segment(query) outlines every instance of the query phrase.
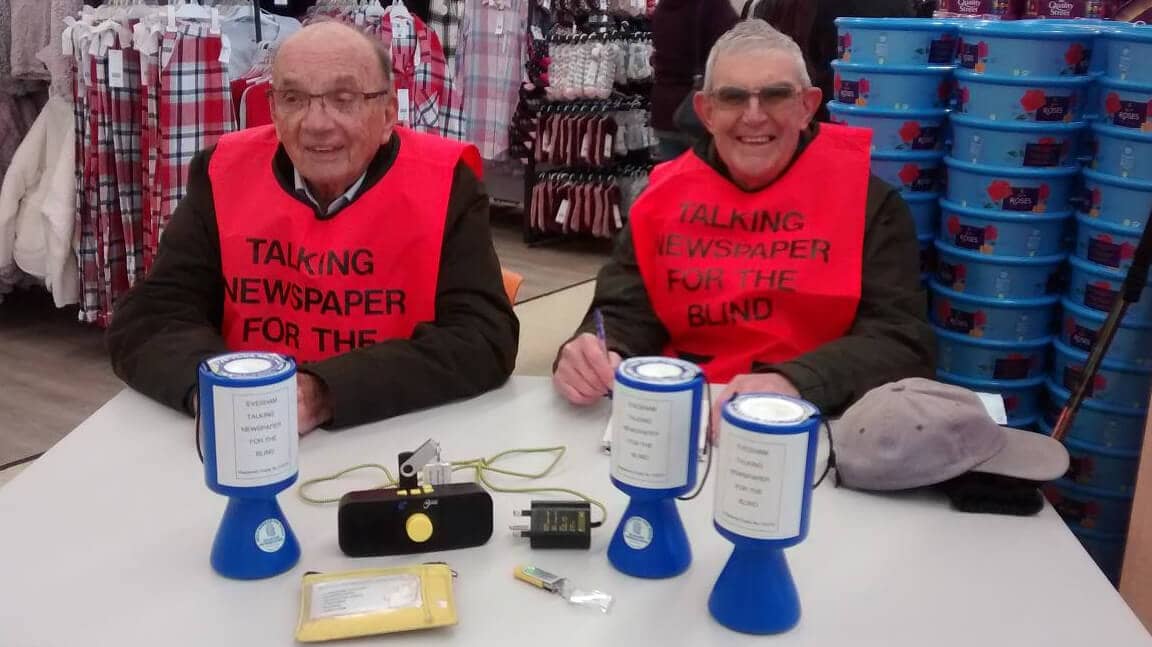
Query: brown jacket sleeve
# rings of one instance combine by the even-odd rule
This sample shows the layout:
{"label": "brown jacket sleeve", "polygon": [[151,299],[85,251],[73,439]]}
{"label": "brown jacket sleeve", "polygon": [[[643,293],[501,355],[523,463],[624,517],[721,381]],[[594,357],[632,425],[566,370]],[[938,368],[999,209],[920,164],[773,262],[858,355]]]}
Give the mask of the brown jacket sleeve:
{"label": "brown jacket sleeve", "polygon": [[[437,289],[435,322],[418,326],[411,339],[389,341],[300,367],[326,381],[335,414],[328,428],[355,425],[481,393],[504,382],[513,369],[518,343],[519,324],[505,295],[488,225],[488,198],[482,184],[464,164],[456,166],[449,203]],[[187,194],[177,208],[162,239],[160,252],[149,276],[137,285],[119,302],[106,337],[114,372],[133,388],[167,405],[188,412],[199,361],[227,350],[220,333],[224,295],[217,223],[208,171],[211,150],[196,155],[191,164]]]}
{"label": "brown jacket sleeve", "polygon": [[[781,372],[797,387],[803,397],[830,414],[839,412],[875,386],[907,377],[934,375],[935,339],[926,318],[926,297],[919,278],[919,253],[912,219],[906,204],[890,186],[873,177],[869,184],[866,212],[861,298],[855,321],[847,334],[789,362],[755,367],[758,372]],[[624,356],[659,354],[668,338],[667,330],[656,316],[649,301],[636,260],[630,229],[622,232],[612,260],[599,272],[593,304],[576,334],[595,331],[591,310],[601,308],[609,347]]]}

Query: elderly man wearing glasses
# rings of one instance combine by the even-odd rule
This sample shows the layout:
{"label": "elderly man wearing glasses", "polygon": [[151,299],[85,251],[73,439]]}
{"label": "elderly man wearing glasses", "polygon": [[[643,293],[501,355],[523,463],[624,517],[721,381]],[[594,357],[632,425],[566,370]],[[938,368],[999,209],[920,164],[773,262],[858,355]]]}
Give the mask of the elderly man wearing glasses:
{"label": "elderly man wearing glasses", "polygon": [[[614,366],[625,356],[664,354],[698,362],[710,381],[729,384],[721,400],[736,392],[765,391],[801,396],[834,414],[877,385],[912,376],[933,377],[934,339],[926,318],[925,294],[920,282],[917,241],[908,207],[895,190],[869,174],[870,131],[811,121],[821,102],[821,91],[810,84],[802,54],[794,42],[759,19],[740,23],[718,40],[707,59],[704,89],[695,96],[695,109],[711,136],[683,155],[654,169],[649,187],[635,205],[613,259],[600,272],[590,314],[576,335],[562,347],[555,366],[554,385],[571,402],[582,405],[598,400],[612,385]],[[597,312],[601,314],[604,342],[595,335]]]}
{"label": "elderly man wearing glasses", "polygon": [[194,413],[198,362],[228,350],[275,351],[298,359],[299,431],[354,425],[480,393],[502,384],[514,368],[519,325],[507,298],[489,231],[488,198],[475,170],[480,158],[474,147],[399,128],[388,52],[375,40],[337,23],[318,23],[284,41],[273,63],[272,125],[230,134],[192,160],[186,193],[164,233],[154,268],[117,306],[107,336],[114,371],[132,387],[165,404]]}

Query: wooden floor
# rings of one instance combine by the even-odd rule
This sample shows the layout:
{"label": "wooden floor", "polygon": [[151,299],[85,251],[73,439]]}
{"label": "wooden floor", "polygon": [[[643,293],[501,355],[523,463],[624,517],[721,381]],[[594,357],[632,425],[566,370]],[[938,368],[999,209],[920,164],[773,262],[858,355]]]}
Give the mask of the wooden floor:
{"label": "wooden floor", "polygon": [[610,254],[611,246],[608,240],[590,239],[573,240],[531,247],[524,243],[522,233],[518,227],[506,225],[494,225],[492,233],[497,253],[503,266],[525,276],[517,301],[522,302],[593,279]]}
{"label": "wooden floor", "polygon": [[[75,308],[56,309],[43,289],[7,294],[0,306],[0,467],[44,452],[124,387],[112,373],[105,353],[102,330],[76,322]],[[607,257],[607,241],[575,241],[542,247],[525,246],[519,229],[511,225],[494,226],[493,237],[502,265],[525,276],[518,299],[521,303],[592,279]],[[552,338],[574,329],[580,318],[555,323],[544,346],[552,345]],[[535,340],[534,331],[522,325],[522,342]],[[536,369],[551,363],[551,355],[528,363]],[[577,303],[580,314],[586,305]],[[533,349],[541,343],[528,343]],[[541,353],[555,353],[552,348]]]}
{"label": "wooden floor", "polygon": [[0,466],[45,451],[121,389],[123,385],[112,373],[104,348],[102,330],[76,322],[76,308],[56,309],[48,293],[42,289],[9,293],[0,304]]}

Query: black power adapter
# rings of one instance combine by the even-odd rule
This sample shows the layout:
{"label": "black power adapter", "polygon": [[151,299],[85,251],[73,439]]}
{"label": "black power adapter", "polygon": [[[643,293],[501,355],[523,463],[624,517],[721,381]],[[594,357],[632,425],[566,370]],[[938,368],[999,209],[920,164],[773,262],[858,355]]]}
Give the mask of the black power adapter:
{"label": "black power adapter", "polygon": [[530,526],[519,525],[510,527],[521,536],[529,538],[531,549],[567,548],[589,549],[590,545],[590,536],[591,528],[599,526],[591,521],[590,504],[585,501],[532,501],[530,510],[521,510],[517,515],[530,518]]}

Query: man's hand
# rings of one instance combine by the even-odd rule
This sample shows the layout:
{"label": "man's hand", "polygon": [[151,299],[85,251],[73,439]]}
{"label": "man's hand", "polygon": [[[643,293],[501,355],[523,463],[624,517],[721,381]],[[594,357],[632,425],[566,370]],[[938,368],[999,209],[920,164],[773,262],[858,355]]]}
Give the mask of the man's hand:
{"label": "man's hand", "polygon": [[717,443],[720,429],[722,406],[732,397],[741,393],[777,393],[800,398],[799,392],[791,382],[780,373],[759,373],[757,374],[744,374],[734,377],[724,390],[714,401],[711,408],[711,440],[713,444]]}
{"label": "man's hand", "polygon": [[596,402],[611,390],[614,380],[615,370],[622,360],[619,354],[612,352],[605,354],[604,346],[596,336],[589,333],[584,333],[570,341],[562,348],[553,378],[553,382],[557,391],[573,404],[586,405]]}
{"label": "man's hand", "polygon": [[298,420],[298,432],[301,437],[308,434],[320,425],[331,419],[332,411],[328,398],[327,386],[320,379],[308,373],[301,372],[297,374]]}

